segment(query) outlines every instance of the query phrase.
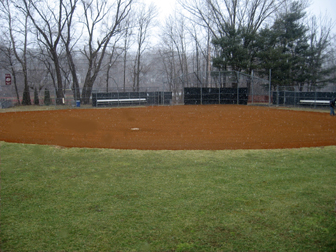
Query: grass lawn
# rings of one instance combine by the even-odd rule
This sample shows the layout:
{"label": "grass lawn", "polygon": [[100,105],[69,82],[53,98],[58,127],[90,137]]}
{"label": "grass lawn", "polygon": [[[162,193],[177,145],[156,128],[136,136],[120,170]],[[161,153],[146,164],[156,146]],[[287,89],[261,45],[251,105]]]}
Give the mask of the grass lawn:
{"label": "grass lawn", "polygon": [[14,106],[10,108],[2,109],[0,107],[0,113],[15,112],[34,111],[38,111],[55,110],[74,109],[98,109],[91,106],[93,105],[81,105],[80,107],[76,107],[69,105],[56,105],[58,106],[52,105],[48,106],[36,105],[32,105],[26,106],[23,105],[19,106]]}
{"label": "grass lawn", "polygon": [[1,199],[0,232],[1,251],[234,251],[336,251],[335,195],[336,189],[336,147],[275,150],[214,151],[148,151],[62,148],[49,146],[14,144],[0,142],[1,166]]}

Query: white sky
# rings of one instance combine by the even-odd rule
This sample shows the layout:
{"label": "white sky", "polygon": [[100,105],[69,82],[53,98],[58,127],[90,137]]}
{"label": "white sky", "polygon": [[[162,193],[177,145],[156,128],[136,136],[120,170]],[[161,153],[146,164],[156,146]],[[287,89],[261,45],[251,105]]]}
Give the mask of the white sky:
{"label": "white sky", "polygon": [[[316,15],[318,17],[321,15],[319,14],[323,15],[327,14],[329,16],[328,17],[332,18],[333,22],[336,23],[336,0],[310,0],[311,4],[311,6],[306,10]],[[158,7],[160,19],[162,20],[169,15],[177,4],[177,0],[143,0],[148,3],[152,2]],[[334,31],[336,31],[336,24],[335,27]]]}
{"label": "white sky", "polygon": [[331,18],[332,18],[335,23],[336,19],[336,0],[312,0],[312,3],[308,10],[315,14],[317,16],[319,16],[319,14],[325,15],[326,14]]}
{"label": "white sky", "polygon": [[313,14],[318,18],[327,16],[329,18],[327,19],[332,19],[333,25],[333,33],[336,34],[336,0],[312,0],[312,4],[310,6],[307,11],[311,12]]}

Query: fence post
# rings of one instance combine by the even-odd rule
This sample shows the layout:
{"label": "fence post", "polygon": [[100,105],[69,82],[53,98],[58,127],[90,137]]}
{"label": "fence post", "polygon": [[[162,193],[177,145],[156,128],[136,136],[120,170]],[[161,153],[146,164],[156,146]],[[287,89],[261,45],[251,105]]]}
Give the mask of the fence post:
{"label": "fence post", "polygon": [[269,107],[271,103],[271,80],[272,72],[270,68],[269,71]]}
{"label": "fence post", "polygon": [[98,90],[96,90],[95,93],[96,103],[96,107],[98,107],[98,101],[97,103],[98,99]]}
{"label": "fence post", "polygon": [[57,92],[56,87],[54,91],[55,103],[55,110],[57,107]]}
{"label": "fence post", "polygon": [[237,72],[237,105],[239,105],[239,81],[240,77],[239,72]]}
{"label": "fence post", "polygon": [[276,103],[278,107],[279,105],[279,87],[277,84],[277,103]]}
{"label": "fence post", "polygon": [[315,102],[314,103],[314,109],[316,109],[316,102],[317,98],[316,85],[315,87],[314,90],[315,88],[314,98]]}
{"label": "fence post", "polygon": [[252,89],[251,87],[252,91],[251,94],[252,92],[252,98],[251,96],[252,100],[251,102],[253,105],[254,101],[254,84],[253,79],[254,73],[252,69],[252,81],[251,85]]}
{"label": "fence post", "polygon": [[218,93],[219,91],[218,96],[218,100],[219,98],[218,104],[221,104],[220,100],[221,98],[220,94],[221,82],[221,72],[219,72],[219,86]]}

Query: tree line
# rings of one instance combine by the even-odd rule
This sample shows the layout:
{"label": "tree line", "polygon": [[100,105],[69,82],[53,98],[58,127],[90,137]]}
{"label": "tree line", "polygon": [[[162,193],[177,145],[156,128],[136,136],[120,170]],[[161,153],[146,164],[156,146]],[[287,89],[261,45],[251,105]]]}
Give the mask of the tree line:
{"label": "tree line", "polygon": [[[46,83],[50,83],[57,95],[56,104],[62,104],[65,88],[71,87],[75,101],[79,100],[88,105],[94,87],[106,88],[107,92],[112,85],[116,85],[122,90],[129,88],[137,92],[147,82],[155,80],[159,76],[169,90],[176,93],[182,88],[179,79],[192,73],[198,76],[203,72],[207,72],[205,85],[209,86],[210,72],[216,71],[230,70],[267,77],[271,70],[272,78],[272,85],[293,86],[312,88],[321,87],[335,81],[335,52],[332,47],[332,24],[330,20],[317,18],[306,14],[307,5],[304,1],[278,0],[180,0],[175,12],[159,23],[159,11],[153,3],[149,5],[133,0],[59,0],[51,2],[46,0],[1,0],[0,22],[3,36],[0,40],[0,65],[12,74],[16,96],[20,103],[20,87],[22,87],[22,105],[31,104],[30,89],[34,89],[36,93],[47,87]],[[187,77],[182,85],[189,85]]]}

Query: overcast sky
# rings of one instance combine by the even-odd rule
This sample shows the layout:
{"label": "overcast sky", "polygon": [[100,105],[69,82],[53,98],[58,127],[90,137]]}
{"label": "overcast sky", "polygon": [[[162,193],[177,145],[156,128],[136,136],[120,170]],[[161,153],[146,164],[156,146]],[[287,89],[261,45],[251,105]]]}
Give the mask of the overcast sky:
{"label": "overcast sky", "polygon": [[312,5],[307,9],[317,16],[321,15],[320,14],[324,15],[326,14],[331,18],[332,18],[335,23],[336,21],[336,0],[312,0]]}
{"label": "overcast sky", "polygon": [[[317,16],[321,14],[323,15],[327,14],[335,23],[336,21],[336,0],[310,0],[311,4],[307,11],[311,12]],[[174,8],[175,4],[178,1],[174,0],[143,0],[148,3],[152,2],[156,4],[159,9],[160,13],[160,15],[164,20],[164,17],[168,16]]]}

